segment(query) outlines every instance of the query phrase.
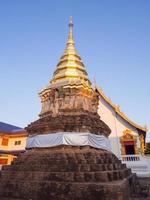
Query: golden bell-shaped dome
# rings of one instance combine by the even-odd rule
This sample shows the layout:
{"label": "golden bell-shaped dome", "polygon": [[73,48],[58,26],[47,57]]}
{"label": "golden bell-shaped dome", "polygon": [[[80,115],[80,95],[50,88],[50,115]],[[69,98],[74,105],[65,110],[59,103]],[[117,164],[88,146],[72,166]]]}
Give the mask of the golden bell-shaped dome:
{"label": "golden bell-shaped dome", "polygon": [[88,75],[86,71],[85,67],[82,61],[75,48],[75,44],[73,36],[73,28],[72,17],[70,18],[69,29],[69,33],[66,48],[64,52],[64,53],[60,59],[59,64],[58,62],[57,67],[53,75],[53,77],[50,83],[51,83],[51,87],[56,87],[57,85],[61,85],[65,86],[70,85],[80,85],[80,84],[88,86],[86,87],[91,87],[91,84],[88,78]]}

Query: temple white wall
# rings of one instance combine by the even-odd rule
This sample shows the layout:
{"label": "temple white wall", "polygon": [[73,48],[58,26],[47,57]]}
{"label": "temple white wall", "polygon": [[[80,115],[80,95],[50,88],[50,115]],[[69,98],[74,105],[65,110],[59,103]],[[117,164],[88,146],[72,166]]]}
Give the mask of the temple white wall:
{"label": "temple white wall", "polygon": [[[138,136],[138,132],[137,131],[133,126],[128,123],[123,119],[115,112],[114,108],[111,107],[103,98],[104,97],[99,96],[99,107],[98,112],[102,121],[103,121],[110,127],[111,131],[111,133],[109,137],[110,142],[112,151],[116,156],[121,157],[121,148],[120,137],[123,136],[123,132],[128,129],[132,131],[132,133],[134,136]],[[140,148],[140,142],[138,137],[137,142],[137,147]]]}

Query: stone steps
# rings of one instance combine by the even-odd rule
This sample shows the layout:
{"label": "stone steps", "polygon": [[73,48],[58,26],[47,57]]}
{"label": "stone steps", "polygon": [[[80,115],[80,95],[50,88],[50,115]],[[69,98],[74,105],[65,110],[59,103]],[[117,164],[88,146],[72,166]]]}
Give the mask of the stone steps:
{"label": "stone steps", "polygon": [[[72,149],[72,152],[65,152],[65,149],[61,149],[62,151],[62,153],[59,153],[61,152],[56,150],[55,152],[51,153],[53,152],[50,152],[44,153],[44,156],[43,153],[39,151],[39,152],[36,153],[36,156],[44,158],[50,157],[48,158],[61,158],[59,159],[66,158],[83,158],[90,159],[99,158],[106,159],[111,158],[112,160],[112,158],[116,159],[115,155],[112,154],[108,155],[108,153],[103,153],[99,152],[98,154],[99,149],[98,148],[97,152],[91,153],[90,152],[86,153],[86,152],[82,154],[79,148],[77,153],[76,151],[75,153]],[[23,154],[19,156],[23,158],[33,156],[31,155],[35,152],[29,152],[27,155],[27,153],[23,155]],[[60,155],[63,153],[63,156]],[[100,153],[100,158],[99,156]]]}
{"label": "stone steps", "polygon": [[26,199],[18,198],[11,198],[7,197],[9,198],[5,197],[0,197],[0,200],[24,200]]}
{"label": "stone steps", "polygon": [[[6,184],[0,184],[0,195],[1,193],[0,199],[4,198],[4,197],[9,199],[10,200],[14,198],[16,200],[21,199],[27,200],[31,199],[35,200],[39,199],[46,200],[56,200],[63,199],[67,198],[71,200],[83,200],[79,198],[82,192],[86,198],[84,199],[90,200],[92,194],[96,198],[91,198],[95,200],[102,199],[100,195],[107,196],[107,195],[108,194],[103,191],[104,186],[106,188],[110,188],[110,193],[112,193],[112,199],[110,200],[115,200],[115,198],[113,198],[114,193],[114,189],[116,188],[115,192],[119,193],[121,186],[122,188],[122,183],[118,181],[111,183],[107,184],[109,183],[81,182],[76,183],[74,182],[62,182],[62,183],[55,181],[37,181],[39,182],[33,181],[29,181],[31,182],[25,181],[15,181],[11,180]],[[37,193],[33,193],[36,189]],[[74,196],[71,196],[73,192]],[[88,197],[90,193],[90,198],[88,198]],[[25,199],[22,197],[26,197]],[[5,190],[2,189],[5,188]]]}
{"label": "stone steps", "polygon": [[28,172],[20,171],[15,171],[12,173],[8,171],[2,171],[1,175],[1,179],[5,180],[5,182],[11,180],[11,179],[15,181],[15,180],[22,181],[22,180],[27,181],[25,180],[34,181],[56,181],[65,182],[63,181],[74,182],[94,182],[92,181],[99,182],[105,182],[122,179],[122,178],[126,178],[129,175],[130,171],[129,169],[123,169],[121,170],[108,171],[96,172],[54,172],[40,172],[26,171]]}
{"label": "stone steps", "polygon": [[105,164],[110,163],[122,163],[118,160],[114,159],[109,158],[111,159],[101,158],[96,158],[92,157],[94,158],[78,157],[73,157],[75,158],[71,157],[72,158],[65,156],[67,157],[60,158],[59,156],[58,158],[56,157],[52,158],[51,156],[43,157],[42,156],[40,157],[38,156],[36,160],[36,156],[34,160],[32,160],[32,156],[30,160],[30,157],[25,158],[21,158],[21,157],[18,159],[12,162],[12,164],[19,164],[23,162],[24,160],[27,163],[33,164],[41,162],[39,163],[43,164],[46,163],[50,164],[57,163],[55,164],[60,164],[62,161],[67,163],[72,162],[79,163],[83,163],[87,164],[92,163],[104,164],[105,162]]}
{"label": "stone steps", "polygon": [[[31,160],[28,160],[27,163],[33,163],[40,162],[42,164],[46,163],[50,164],[57,163],[55,164],[60,164],[62,161],[66,163],[72,162],[77,163],[83,163],[87,164],[92,163],[102,164],[113,163],[121,163],[119,162],[118,162],[114,160],[114,161],[112,160],[111,162],[104,159],[96,159],[98,160],[92,159],[83,159],[79,160],[75,159],[65,159],[67,160],[62,159],[58,159],[54,158],[56,159],[45,158],[39,159],[38,157],[38,161],[34,160],[35,161]],[[12,164],[19,164],[23,162],[22,160],[15,160],[17,161],[13,161]]]}
{"label": "stone steps", "polygon": [[54,162],[53,165],[38,164],[32,165],[34,164],[29,164],[23,165],[22,162],[19,166],[19,164],[14,164],[10,166],[4,166],[3,169],[5,171],[23,171],[21,170],[28,171],[41,171],[62,172],[77,172],[79,171],[84,172],[101,171],[118,170],[123,169],[127,166],[124,164],[110,164],[83,164],[73,163],[65,164],[67,163],[62,163],[56,166]]}

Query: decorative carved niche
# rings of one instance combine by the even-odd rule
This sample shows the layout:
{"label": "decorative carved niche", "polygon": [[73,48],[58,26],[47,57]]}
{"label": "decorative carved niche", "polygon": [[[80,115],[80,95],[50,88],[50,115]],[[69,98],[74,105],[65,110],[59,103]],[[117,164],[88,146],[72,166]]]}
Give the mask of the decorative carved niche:
{"label": "decorative carved niche", "polygon": [[126,144],[131,145],[133,145],[134,150],[135,154],[139,154],[139,151],[137,145],[137,136],[133,135],[132,131],[128,129],[127,128],[124,132],[123,130],[123,136],[120,137],[121,149],[121,153],[122,155],[126,155]]}

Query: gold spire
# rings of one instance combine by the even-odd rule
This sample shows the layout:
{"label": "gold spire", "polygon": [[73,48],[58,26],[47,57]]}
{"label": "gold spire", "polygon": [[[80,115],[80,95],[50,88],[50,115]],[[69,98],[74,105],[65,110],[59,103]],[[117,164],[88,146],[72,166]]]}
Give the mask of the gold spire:
{"label": "gold spire", "polygon": [[73,32],[73,28],[72,15],[70,18],[69,29],[69,33],[68,37],[67,46],[70,44],[74,44]]}
{"label": "gold spire", "polygon": [[65,51],[65,54],[69,54],[76,53],[77,54],[75,47],[75,44],[73,34],[73,26],[72,15],[70,18],[69,27],[69,31],[67,43]]}
{"label": "gold spire", "polygon": [[88,76],[86,70],[82,61],[75,48],[75,44],[73,36],[73,26],[72,17],[70,17],[69,27],[69,31],[68,38],[65,51],[62,57],[61,57],[56,69],[53,75],[53,77],[51,81],[51,83],[53,86],[59,84],[59,85],[77,84],[87,85],[89,88],[91,84],[88,78]]}

